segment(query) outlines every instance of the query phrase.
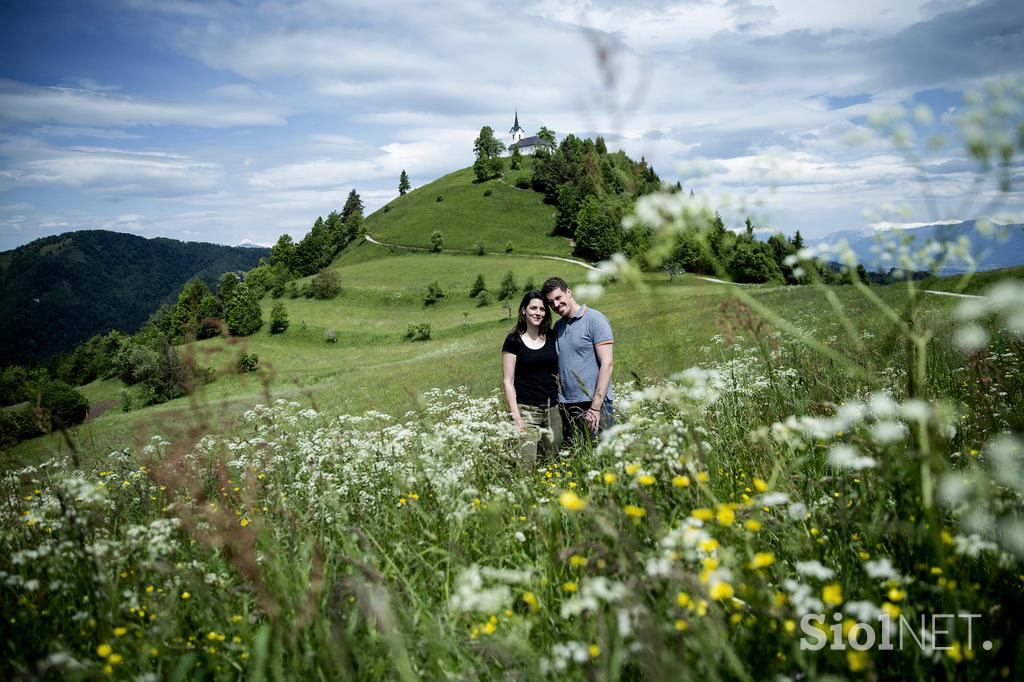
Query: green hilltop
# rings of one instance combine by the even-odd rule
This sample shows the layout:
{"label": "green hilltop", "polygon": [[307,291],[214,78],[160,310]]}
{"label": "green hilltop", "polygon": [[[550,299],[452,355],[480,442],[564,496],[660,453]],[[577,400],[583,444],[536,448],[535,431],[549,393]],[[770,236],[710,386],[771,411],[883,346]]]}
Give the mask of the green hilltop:
{"label": "green hilltop", "polygon": [[504,177],[478,182],[471,167],[455,171],[397,198],[368,216],[365,223],[368,234],[379,241],[430,249],[430,236],[436,230],[443,234],[447,248],[473,252],[481,242],[489,252],[504,251],[508,242],[512,242],[515,252],[567,256],[572,252],[568,238],[552,235],[555,224],[555,207],[544,203],[544,195],[530,188],[527,180],[525,189],[514,185],[520,177],[528,178],[532,169],[532,159],[524,159],[523,169],[508,171]]}

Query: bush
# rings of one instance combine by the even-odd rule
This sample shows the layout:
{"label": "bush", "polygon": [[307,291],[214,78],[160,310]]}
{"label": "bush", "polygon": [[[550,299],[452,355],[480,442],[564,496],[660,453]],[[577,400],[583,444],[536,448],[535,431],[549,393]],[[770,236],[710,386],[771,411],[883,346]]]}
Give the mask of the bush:
{"label": "bush", "polygon": [[239,373],[250,373],[256,371],[258,363],[258,354],[251,352],[246,352],[240,355],[236,363],[236,368]]}
{"label": "bush", "polygon": [[513,252],[514,248],[514,244],[511,240],[506,243],[505,248],[505,253],[509,253]]}
{"label": "bush", "polygon": [[478,274],[478,275],[471,288],[469,295],[471,298],[475,298],[482,292],[486,290],[486,286],[485,281],[483,274]]}
{"label": "bush", "polygon": [[440,231],[435,230],[430,234],[431,248],[432,252],[441,252],[444,246],[445,241],[443,235]]}
{"label": "bush", "polygon": [[89,410],[89,402],[84,396],[64,381],[54,380],[44,385],[39,396],[39,407],[41,408],[43,425],[50,430],[69,428],[85,421]]}
{"label": "bush", "polygon": [[484,289],[477,296],[477,307],[484,307],[490,304],[492,299],[491,294],[488,290]]}
{"label": "bush", "polygon": [[513,297],[520,290],[516,282],[513,272],[509,271],[501,283],[498,293],[498,300],[506,300]]}
{"label": "bush", "polygon": [[516,179],[514,184],[516,188],[525,189],[529,189],[532,185],[532,180],[530,176],[526,174],[520,174]]}
{"label": "bush", "polygon": [[384,206],[383,211],[385,213],[389,212],[391,209],[391,208],[390,204]]}
{"label": "bush", "polygon": [[536,289],[537,289],[535,282],[532,276],[526,281],[522,289],[522,291],[524,294]]}
{"label": "bush", "polygon": [[323,270],[312,278],[310,285],[312,297],[321,300],[327,300],[335,298],[341,291],[341,283],[340,276],[336,271],[330,270]]}
{"label": "bush", "polygon": [[337,335],[334,329],[327,329],[324,333],[325,342],[330,343],[337,343]]}
{"label": "bush", "polygon": [[442,195],[438,195],[436,199],[436,202],[441,202],[443,201],[443,197]]}
{"label": "bush", "polygon": [[492,195],[492,190],[493,189],[489,188],[485,190],[483,194],[484,197],[488,197]]}
{"label": "bush", "polygon": [[421,323],[423,324],[410,324],[408,327],[404,339],[411,341],[428,341],[431,337],[431,324]]}
{"label": "bush", "polygon": [[481,256],[485,255],[486,250],[484,242],[477,242],[474,247],[477,255]]}
{"label": "bush", "polygon": [[276,301],[271,312],[271,325],[270,330],[271,334],[277,334],[282,333],[288,328],[290,323],[286,309],[282,301]]}
{"label": "bush", "polygon": [[438,282],[435,280],[428,286],[427,293],[424,299],[424,305],[432,305],[438,302],[442,298],[444,297],[444,293]]}

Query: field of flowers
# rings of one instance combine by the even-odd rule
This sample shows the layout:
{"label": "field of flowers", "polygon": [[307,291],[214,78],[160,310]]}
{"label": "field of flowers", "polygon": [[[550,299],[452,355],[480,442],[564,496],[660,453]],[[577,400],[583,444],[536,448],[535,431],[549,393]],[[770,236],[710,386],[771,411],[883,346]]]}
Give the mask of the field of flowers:
{"label": "field of flowers", "polygon": [[578,448],[531,471],[516,462],[517,439],[496,397],[472,398],[454,390],[429,394],[420,414],[328,415],[282,399],[247,412],[245,431],[229,438],[201,435],[209,423],[168,424],[143,447],[110,453],[101,468],[81,472],[72,461],[53,461],[4,474],[0,570],[6,636],[0,673],[4,678],[233,679],[387,678],[754,679],[818,676],[1020,678],[1022,634],[1015,617],[1024,602],[1024,443],[1020,284],[1005,281],[992,296],[961,305],[958,325],[934,326],[922,383],[909,381],[910,368],[851,351],[848,360],[875,371],[859,376],[773,330],[737,300],[722,308],[727,332],[708,341],[707,362],[651,386],[618,386],[620,419],[595,448]]}
{"label": "field of flowers", "polygon": [[[703,362],[658,382],[616,386],[618,420],[593,448],[583,445],[530,468],[518,460],[519,440],[497,397],[438,390],[426,395],[421,410],[402,415],[322,413],[303,403],[270,399],[245,414],[245,428],[220,436],[223,414],[201,402],[91,466],[76,454],[3,473],[0,482],[0,591],[4,627],[0,673],[3,679],[259,680],[580,679],[1023,679],[1024,671],[1024,350],[1024,282],[1004,278],[951,308],[929,306],[913,281],[884,293],[853,278],[851,286],[870,312],[871,329],[857,323],[831,288],[816,284],[829,308],[795,314],[770,305],[773,291],[736,288],[720,308],[721,334],[707,340]],[[679,229],[707,230],[714,213],[700,200],[667,191],[642,198],[628,224],[652,228],[651,263]],[[1000,138],[1008,111],[993,91],[989,117],[966,118],[971,153],[1001,174],[1024,143],[1024,129]],[[938,244],[912,254],[906,241],[879,246],[893,264],[911,271],[969,257],[964,244]],[[831,254],[804,248],[789,265],[810,276],[815,258],[855,265],[841,246]],[[577,292],[598,296],[603,274],[637,282],[631,264],[617,258]]]}

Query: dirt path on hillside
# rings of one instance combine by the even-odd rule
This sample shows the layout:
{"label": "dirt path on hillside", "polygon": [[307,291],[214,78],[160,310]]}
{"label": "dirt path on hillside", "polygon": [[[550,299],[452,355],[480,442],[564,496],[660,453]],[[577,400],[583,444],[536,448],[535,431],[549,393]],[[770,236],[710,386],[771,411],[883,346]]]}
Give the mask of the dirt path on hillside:
{"label": "dirt path on hillside", "polygon": [[101,400],[94,403],[90,404],[89,411],[86,418],[86,421],[95,419],[116,406],[120,405],[120,401],[116,399],[109,399],[105,400]]}
{"label": "dirt path on hillside", "polygon": [[[585,262],[562,257],[536,254],[518,254],[514,253],[494,254],[490,255],[503,255],[512,257],[527,258],[540,258],[565,262],[580,266],[590,270],[596,271],[598,269],[592,265]],[[366,241],[373,244],[420,252],[430,252],[428,248],[410,246],[378,241],[368,234],[365,237]],[[476,253],[471,251],[457,249],[445,248],[445,252],[455,253],[467,255],[476,255]]]}

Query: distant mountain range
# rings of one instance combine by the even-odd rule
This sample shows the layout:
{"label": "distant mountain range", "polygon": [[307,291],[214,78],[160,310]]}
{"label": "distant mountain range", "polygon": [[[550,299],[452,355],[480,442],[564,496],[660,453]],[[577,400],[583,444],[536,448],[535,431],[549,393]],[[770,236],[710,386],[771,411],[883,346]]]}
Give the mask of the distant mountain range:
{"label": "distant mountain range", "polygon": [[135,235],[97,230],[66,233],[37,240],[14,250],[0,253],[0,366],[43,358],[69,351],[92,336],[114,329],[133,334],[161,304],[174,302],[184,283],[197,275],[213,286],[224,272],[249,270],[257,265],[261,257],[269,257],[270,249],[217,245],[160,238],[146,239]]}
{"label": "distant mountain range", "polygon": [[[917,249],[930,242],[957,241],[965,235],[971,243],[971,251],[978,263],[977,269],[987,270],[1024,265],[1024,224],[995,225],[995,231],[1004,235],[1005,240],[993,235],[985,235],[977,229],[977,221],[972,220],[953,224],[936,224],[910,228],[878,230],[870,228],[834,232],[819,240],[805,240],[808,246],[820,244],[836,244],[845,239],[868,270],[887,270],[895,264],[891,262],[883,262],[873,250],[881,239],[889,240],[899,236],[911,237],[911,249]],[[941,269],[938,274],[953,274],[967,270],[961,262]]]}

